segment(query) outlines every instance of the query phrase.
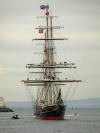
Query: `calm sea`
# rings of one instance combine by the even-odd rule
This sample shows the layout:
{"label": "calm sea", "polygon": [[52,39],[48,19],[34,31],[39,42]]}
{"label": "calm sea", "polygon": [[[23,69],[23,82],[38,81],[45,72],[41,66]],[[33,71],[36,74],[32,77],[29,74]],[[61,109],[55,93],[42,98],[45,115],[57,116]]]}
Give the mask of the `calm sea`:
{"label": "calm sea", "polygon": [[[66,113],[65,120],[38,120],[33,117],[33,110],[28,108],[18,108],[14,109],[15,113],[19,115],[20,119],[16,120],[12,119],[11,118],[14,113],[1,113],[0,111],[0,133],[100,133],[100,109],[80,109],[68,110]],[[78,116],[75,116],[71,115],[75,112],[78,112]]]}

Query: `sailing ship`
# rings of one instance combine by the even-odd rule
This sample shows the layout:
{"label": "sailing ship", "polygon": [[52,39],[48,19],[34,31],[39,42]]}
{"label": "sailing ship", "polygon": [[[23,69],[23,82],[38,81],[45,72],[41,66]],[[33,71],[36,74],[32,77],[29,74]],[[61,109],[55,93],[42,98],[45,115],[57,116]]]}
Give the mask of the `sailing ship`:
{"label": "sailing ship", "polygon": [[[55,50],[54,41],[57,40],[69,40],[66,38],[54,38],[53,33],[54,29],[59,29],[62,27],[58,26],[53,26],[53,18],[57,16],[54,16],[50,15],[49,9],[49,5],[48,4],[46,5],[41,5],[40,8],[41,9],[45,11],[45,16],[41,16],[40,18],[44,18],[46,20],[46,24],[43,26],[39,26],[34,29],[39,29],[39,33],[43,33],[44,31],[44,38],[36,38],[31,40],[34,41],[44,41],[43,46],[43,61],[39,64],[28,64],[27,63],[26,68],[31,69],[41,69],[40,73],[39,70],[37,73],[39,73],[42,75],[42,78],[36,79],[29,79],[29,76],[26,80],[22,80],[27,87],[34,86],[38,86],[38,88],[36,100],[34,107],[34,114],[38,120],[39,119],[54,120],[64,119],[65,112],[66,108],[66,106],[62,97],[62,91],[61,86],[64,85],[65,85],[65,83],[77,82],[81,82],[81,80],[61,79],[60,80],[57,76],[58,71],[55,71],[59,68],[75,68],[77,67],[73,64],[75,63],[66,63],[68,62],[60,63],[56,63],[55,60]],[[36,72],[31,72],[33,75],[34,73],[36,74]]]}

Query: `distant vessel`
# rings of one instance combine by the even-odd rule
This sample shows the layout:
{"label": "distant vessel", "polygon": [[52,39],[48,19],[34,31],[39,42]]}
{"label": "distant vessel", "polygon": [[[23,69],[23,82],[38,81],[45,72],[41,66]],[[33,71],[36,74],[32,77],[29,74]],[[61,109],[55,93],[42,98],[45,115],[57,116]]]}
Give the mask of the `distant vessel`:
{"label": "distant vessel", "polygon": [[0,112],[15,112],[13,110],[5,106],[4,103],[3,97],[0,97]]}
{"label": "distant vessel", "polygon": [[[66,62],[62,63],[57,63],[56,64],[54,55],[55,53],[54,41],[57,40],[67,40],[67,38],[55,38],[53,37],[53,33],[54,29],[59,29],[63,27],[57,26],[53,26],[53,18],[57,16],[54,16],[50,15],[49,10],[49,4],[40,6],[41,9],[46,11],[45,14],[45,16],[41,16],[40,18],[45,18],[46,20],[46,25],[42,26],[39,26],[35,29],[38,29],[40,34],[42,34],[44,31],[44,38],[36,38],[32,40],[44,41],[44,43],[42,43],[43,47],[43,58],[42,56],[43,61],[39,64],[27,64],[26,67],[27,68],[32,70],[31,74],[38,73],[42,74],[41,78],[37,79],[29,79],[29,76],[26,80],[22,80],[27,87],[38,86],[39,86],[38,89],[37,93],[36,102],[34,106],[34,113],[37,119],[43,119],[52,120],[56,119],[56,120],[60,119],[64,119],[64,117],[66,106],[62,98],[62,93],[61,86],[69,83],[76,82],[81,82],[81,80],[74,80],[66,78],[65,79],[61,79],[57,77],[57,74],[61,72],[57,71],[56,70],[56,69],[61,68],[76,68],[76,66],[74,66],[74,63],[70,63]],[[33,72],[33,68],[34,68],[42,70],[42,71]]]}

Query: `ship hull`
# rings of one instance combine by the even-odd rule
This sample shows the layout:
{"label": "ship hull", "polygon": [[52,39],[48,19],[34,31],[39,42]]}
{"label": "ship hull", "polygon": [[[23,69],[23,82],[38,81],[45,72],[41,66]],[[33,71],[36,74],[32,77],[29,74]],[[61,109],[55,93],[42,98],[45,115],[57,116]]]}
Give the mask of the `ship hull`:
{"label": "ship hull", "polygon": [[39,110],[35,110],[35,115],[37,119],[48,120],[63,120],[64,118],[65,110],[65,106],[64,105],[62,106],[48,106],[44,108],[41,109],[43,110],[37,111]]}

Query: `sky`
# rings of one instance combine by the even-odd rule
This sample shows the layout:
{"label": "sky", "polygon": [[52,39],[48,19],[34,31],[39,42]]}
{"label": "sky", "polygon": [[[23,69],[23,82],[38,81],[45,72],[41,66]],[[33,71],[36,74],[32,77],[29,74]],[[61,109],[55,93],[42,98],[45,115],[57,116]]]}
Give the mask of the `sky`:
{"label": "sky", "polygon": [[[64,26],[64,29],[54,31],[54,36],[59,37],[67,37],[69,41],[62,41],[64,42],[59,41],[55,42],[55,45],[57,54],[55,55],[58,62],[71,61],[75,63],[77,68],[74,72],[73,76],[77,79],[81,79],[83,82],[79,86],[75,94],[74,99],[95,98],[100,98],[100,0],[0,0],[0,96],[4,97],[4,101],[25,101],[30,99],[25,89],[25,87],[20,81],[26,78],[28,74],[25,69],[25,65],[29,63],[39,63],[41,60],[41,55],[33,54],[36,52],[42,52],[42,46],[37,44],[37,42],[32,42],[32,38],[41,37],[38,33],[38,31],[33,29],[39,25],[44,25],[45,21],[42,19],[37,19],[37,16],[42,16],[45,12],[40,10],[40,5],[43,4],[49,3],[50,9],[50,14],[59,17],[54,19],[54,25]],[[68,71],[65,73],[69,73]]]}

